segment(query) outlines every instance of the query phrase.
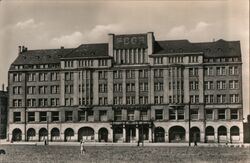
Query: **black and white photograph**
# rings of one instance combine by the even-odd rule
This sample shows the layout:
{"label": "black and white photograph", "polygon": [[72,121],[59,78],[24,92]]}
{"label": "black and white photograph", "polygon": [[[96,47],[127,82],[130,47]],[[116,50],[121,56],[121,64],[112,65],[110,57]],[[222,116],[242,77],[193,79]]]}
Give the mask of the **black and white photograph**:
{"label": "black and white photograph", "polygon": [[0,163],[7,163],[185,163],[250,163],[250,143],[249,54],[249,0],[92,0],[0,0]]}

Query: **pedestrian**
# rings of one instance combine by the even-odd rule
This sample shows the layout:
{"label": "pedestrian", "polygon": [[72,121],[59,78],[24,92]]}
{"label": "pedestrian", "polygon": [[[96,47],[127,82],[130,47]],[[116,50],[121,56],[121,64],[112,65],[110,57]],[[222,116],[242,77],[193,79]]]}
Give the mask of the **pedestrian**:
{"label": "pedestrian", "polygon": [[84,140],[81,140],[80,143],[80,147],[81,155],[85,154],[86,151],[84,147]]}

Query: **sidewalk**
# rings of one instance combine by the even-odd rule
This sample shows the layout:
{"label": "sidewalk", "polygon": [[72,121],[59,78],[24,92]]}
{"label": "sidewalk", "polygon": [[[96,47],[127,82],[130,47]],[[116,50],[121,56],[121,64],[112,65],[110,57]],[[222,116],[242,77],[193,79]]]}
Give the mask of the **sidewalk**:
{"label": "sidewalk", "polygon": [[[219,143],[198,143],[198,147],[238,147],[250,147],[250,144],[230,144],[230,142],[227,146],[225,143],[217,144]],[[137,146],[137,143],[113,143],[95,142],[85,142],[85,146]],[[156,146],[181,147],[187,147],[188,145],[188,143],[145,143],[142,145],[147,146]],[[11,143],[3,140],[1,140],[0,145],[37,145],[39,146],[44,145],[44,142],[15,142]],[[79,146],[79,142],[48,142],[49,145],[56,146]],[[195,143],[191,143],[192,148],[194,144]],[[141,142],[140,145],[141,146],[142,146]]]}

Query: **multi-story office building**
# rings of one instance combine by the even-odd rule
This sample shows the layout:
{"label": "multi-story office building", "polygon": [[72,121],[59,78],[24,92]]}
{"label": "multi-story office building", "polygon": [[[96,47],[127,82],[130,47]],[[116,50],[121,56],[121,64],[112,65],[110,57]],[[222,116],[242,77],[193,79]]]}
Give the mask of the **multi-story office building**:
{"label": "multi-story office building", "polygon": [[0,139],[4,139],[6,138],[7,124],[7,115],[8,99],[8,94],[7,89],[6,91],[4,85],[2,85],[2,90],[0,90]]}
{"label": "multi-story office building", "polygon": [[9,139],[15,141],[41,141],[45,139],[52,141],[78,141],[83,138],[89,141],[112,142],[136,142],[140,140],[147,142],[186,142],[195,139],[201,142],[243,142],[243,133],[242,76],[242,67],[240,41],[230,41],[220,40],[212,42],[192,43],[187,40],[156,41],[152,32],[144,34],[118,35],[108,34],[108,43],[94,44],[83,44],[76,48],[70,49],[63,48],[50,50],[29,50],[24,47],[20,47],[20,53],[9,69],[9,126],[8,131]]}

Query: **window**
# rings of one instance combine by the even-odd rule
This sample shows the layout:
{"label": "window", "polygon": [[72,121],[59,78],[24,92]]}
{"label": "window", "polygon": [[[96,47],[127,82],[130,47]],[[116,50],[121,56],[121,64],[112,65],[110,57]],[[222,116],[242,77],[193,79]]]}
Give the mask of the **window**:
{"label": "window", "polygon": [[73,85],[65,85],[65,92],[66,94],[70,94],[73,93]]}
{"label": "window", "polygon": [[72,106],[73,104],[73,98],[65,98],[65,105],[68,106]]}
{"label": "window", "polygon": [[115,110],[114,113],[114,120],[117,121],[121,121],[122,119],[122,110]]}
{"label": "window", "polygon": [[21,94],[22,92],[22,87],[20,86],[14,86],[13,88],[13,92],[14,96],[16,94]]}
{"label": "window", "polygon": [[140,120],[148,120],[147,110],[141,110],[140,113]]}
{"label": "window", "polygon": [[35,86],[27,86],[27,94],[35,94]]}
{"label": "window", "polygon": [[205,109],[206,119],[207,120],[212,120],[213,118],[213,110],[211,109],[207,109],[206,111]]}
{"label": "window", "polygon": [[230,103],[239,103],[240,102],[239,99],[239,94],[230,94],[229,98],[230,96]]}
{"label": "window", "polygon": [[213,67],[206,67],[204,70],[205,77],[206,76],[212,76],[213,74]]}
{"label": "window", "polygon": [[107,111],[105,110],[100,110],[99,115],[99,117],[100,121],[107,121]]}
{"label": "window", "polygon": [[47,120],[47,112],[40,112],[40,122],[48,121]]}
{"label": "window", "polygon": [[205,103],[213,103],[214,101],[214,95],[205,95]]}
{"label": "window", "polygon": [[142,70],[139,70],[139,78],[148,78],[148,70],[146,69]]}
{"label": "window", "polygon": [[30,107],[35,107],[36,105],[36,99],[27,99],[27,106]]}
{"label": "window", "polygon": [[163,76],[163,69],[154,69],[154,77],[158,77],[162,78]]}
{"label": "window", "polygon": [[218,94],[220,95],[217,95],[217,103],[225,103],[226,101],[226,95],[222,94]]}
{"label": "window", "polygon": [[39,93],[40,94],[47,94],[48,92],[48,87],[46,86],[39,86],[39,91],[38,89]]}
{"label": "window", "polygon": [[218,112],[218,119],[223,120],[225,119],[225,109],[219,109]]}
{"label": "window", "polygon": [[163,110],[162,109],[158,109],[156,110],[155,111],[155,120],[162,120],[163,118]]}
{"label": "window", "polygon": [[59,98],[51,98],[51,102],[50,100],[51,103],[51,106],[59,106]]}
{"label": "window", "polygon": [[94,121],[93,110],[88,110],[87,113],[87,121]]}
{"label": "window", "polygon": [[28,81],[31,82],[35,81],[35,78],[36,74],[34,73],[28,73]]}
{"label": "window", "polygon": [[229,69],[229,75],[238,75],[239,73],[239,71],[238,66],[230,66]]}
{"label": "window", "polygon": [[68,81],[73,80],[73,72],[65,72],[65,80]]}
{"label": "window", "polygon": [[58,81],[59,79],[59,73],[57,72],[52,72],[51,75],[51,80],[54,81]]}
{"label": "window", "polygon": [[13,112],[13,121],[16,122],[20,122],[21,120],[21,112]]}
{"label": "window", "polygon": [[101,59],[103,60],[98,60],[98,65],[101,66],[107,66],[107,60]]}
{"label": "window", "polygon": [[155,82],[154,85],[154,91],[162,91],[163,89],[163,83],[161,82]]}
{"label": "window", "polygon": [[48,106],[48,100],[46,99],[41,98],[39,99],[38,100],[38,106],[41,107]]}
{"label": "window", "polygon": [[213,88],[213,81],[206,81],[204,82],[205,88],[205,90],[212,90]]}
{"label": "window", "polygon": [[107,91],[107,84],[99,84],[99,92],[102,93],[106,93]]}
{"label": "window", "polygon": [[163,64],[163,57],[155,57],[154,60],[154,64]]}
{"label": "window", "polygon": [[81,121],[85,121],[86,120],[85,111],[78,111],[78,120]]}
{"label": "window", "polygon": [[189,110],[191,111],[191,119],[194,120],[198,120],[198,109],[193,109]]}
{"label": "window", "polygon": [[172,109],[169,109],[169,119],[171,120],[175,120],[176,118],[176,110]]}
{"label": "window", "polygon": [[57,111],[53,111],[51,112],[52,120],[51,118],[52,122],[60,121],[59,120],[59,112]]}
{"label": "window", "polygon": [[190,95],[190,102],[193,103],[199,103],[199,95]]}
{"label": "window", "polygon": [[189,85],[190,90],[198,90],[199,89],[199,85],[198,81],[191,81],[190,80]]}
{"label": "window", "polygon": [[39,81],[48,81],[48,73],[39,73]]}
{"label": "window", "polygon": [[127,120],[132,121],[134,120],[134,110],[128,110],[127,113]]}
{"label": "window", "polygon": [[65,67],[68,68],[73,67],[73,61],[65,61]]}
{"label": "window", "polygon": [[222,89],[224,89],[222,90],[226,89],[226,81],[217,81],[217,89],[220,89],[218,90]]}
{"label": "window", "polygon": [[230,80],[229,83],[229,89],[239,89],[239,81],[237,80]]}
{"label": "window", "polygon": [[28,122],[34,122],[35,120],[35,112],[28,112]]}
{"label": "window", "polygon": [[183,120],[184,118],[184,109],[179,109],[178,108],[177,113],[178,120]]}
{"label": "window", "polygon": [[127,83],[126,86],[126,91],[129,92],[134,92],[135,90],[135,83]]}
{"label": "window", "polygon": [[233,119],[238,119],[238,110],[236,109],[232,109],[230,113],[230,118]]}
{"label": "window", "polygon": [[107,71],[99,71],[99,79],[107,79]]}
{"label": "window", "polygon": [[20,99],[13,99],[13,107],[22,107],[22,100]]}
{"label": "window", "polygon": [[198,68],[189,68],[189,76],[198,76]]}
{"label": "window", "polygon": [[118,70],[114,71],[114,79],[122,79],[122,71]]}
{"label": "window", "polygon": [[126,70],[126,78],[128,79],[129,78],[134,79],[135,77],[135,71],[133,70]]}
{"label": "window", "polygon": [[148,83],[139,83],[139,91],[142,91],[140,92],[144,91],[148,91]]}
{"label": "window", "polygon": [[59,85],[52,85],[50,89],[52,95],[53,94],[59,94]]}
{"label": "window", "polygon": [[20,82],[22,78],[21,79],[22,74],[20,73],[14,73],[13,76],[13,82]]}
{"label": "window", "polygon": [[[73,111],[65,111],[65,121],[72,121],[73,119]],[[58,118],[58,120],[59,120],[59,119]]]}
{"label": "window", "polygon": [[220,75],[218,76],[222,75],[226,75],[226,68],[224,67],[216,67],[216,75]]}

